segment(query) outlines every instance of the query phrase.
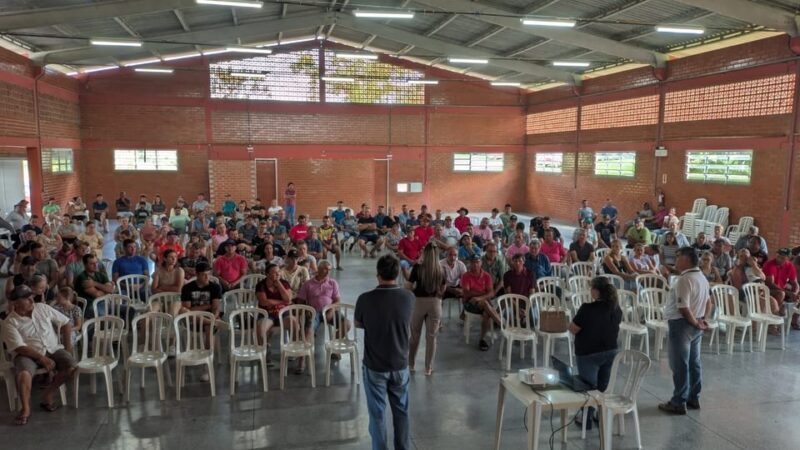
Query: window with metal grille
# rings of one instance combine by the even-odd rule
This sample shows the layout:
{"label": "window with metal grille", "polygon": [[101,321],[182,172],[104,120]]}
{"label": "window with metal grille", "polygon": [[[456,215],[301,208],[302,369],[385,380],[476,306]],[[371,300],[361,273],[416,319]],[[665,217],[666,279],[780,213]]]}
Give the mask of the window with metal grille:
{"label": "window with metal grille", "polygon": [[178,171],[178,165],[177,150],[151,150],[129,149],[119,149],[114,151],[114,162],[115,170],[120,171]]}
{"label": "window with metal grille", "polygon": [[636,152],[597,152],[595,156],[594,174],[600,176],[623,177],[634,177],[636,164]]}
{"label": "window with metal grille", "polygon": [[210,64],[211,90],[211,98],[312,102],[319,102],[319,50],[305,50]]}
{"label": "window with metal grille", "polygon": [[422,192],[422,182],[404,182],[402,183],[397,183],[397,193],[418,193]]}
{"label": "window with metal grille", "polygon": [[535,172],[554,173],[562,173],[563,157],[563,153],[537,153],[535,157]]}
{"label": "window with metal grille", "polygon": [[581,112],[581,130],[653,125],[658,123],[658,94],[650,96],[638,97],[629,99],[592,104],[583,106]]}
{"label": "window with metal grille", "polygon": [[424,73],[374,60],[337,57],[333,51],[325,51],[325,77],[342,77],[356,79],[352,82],[344,81],[325,81],[325,94],[326,102],[337,103],[400,104],[425,104],[425,94],[424,85],[416,84],[408,84],[408,80],[419,80],[424,78]]}
{"label": "window with metal grille", "polygon": [[526,126],[527,133],[528,135],[575,131],[577,128],[577,107],[534,113],[527,115]]}
{"label": "window with metal grille", "polygon": [[749,184],[751,180],[753,154],[751,150],[740,150],[736,151],[688,151],[686,157],[686,180],[728,184]]}
{"label": "window with metal grille", "polygon": [[73,149],[55,149],[50,149],[50,167],[52,173],[59,173],[61,174],[73,172]]}
{"label": "window with metal grille", "polygon": [[457,172],[502,172],[504,164],[504,153],[454,153],[454,159],[453,170]]}
{"label": "window with metal grille", "polygon": [[792,113],[795,74],[777,76],[672,92],[666,93],[665,106],[665,123],[703,120],[712,120],[759,116],[788,114]]}

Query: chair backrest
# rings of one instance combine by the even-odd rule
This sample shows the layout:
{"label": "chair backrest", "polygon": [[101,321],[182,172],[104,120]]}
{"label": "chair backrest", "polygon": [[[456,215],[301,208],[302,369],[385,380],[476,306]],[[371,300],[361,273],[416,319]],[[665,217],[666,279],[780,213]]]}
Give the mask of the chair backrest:
{"label": "chair backrest", "polygon": [[749,228],[754,224],[754,218],[751,216],[742,216],[739,221],[738,226],[738,232],[741,234],[749,232]]}
{"label": "chair backrest", "polygon": [[619,306],[623,313],[623,322],[628,323],[639,324],[639,310],[637,307],[637,295],[633,292],[619,288],[617,291]]}
{"label": "chair backrest", "polygon": [[530,320],[530,300],[524,296],[515,294],[504,294],[497,298],[500,313],[501,323],[501,330],[504,331],[510,328],[522,328],[532,330],[532,320]]}
{"label": "chair backrest", "polygon": [[[645,375],[651,365],[651,361],[649,357],[643,353],[635,350],[624,350],[617,353],[613,362],[608,386],[604,394],[606,396],[613,396],[632,406],[636,403],[639,391]],[[617,384],[618,376],[621,376],[622,383]]]}
{"label": "chair backrest", "polygon": [[127,296],[134,304],[145,304],[149,296],[150,282],[149,276],[140,274],[133,274],[120,277],[117,281],[117,291],[119,294]]}
{"label": "chair backrest", "polygon": [[613,274],[603,274],[599,275],[599,276],[607,278],[617,289],[617,290],[621,290],[624,289],[625,283],[624,279],[621,276]]}
{"label": "chair backrest", "polygon": [[611,250],[608,248],[600,248],[595,250],[595,263],[594,261],[595,268],[595,272],[599,274],[603,272],[602,268],[602,264],[605,257]]}
{"label": "chair backrest", "polygon": [[667,290],[658,288],[644,288],[639,293],[639,297],[642,303],[645,308],[644,312],[646,321],[663,320],[663,309],[667,302],[668,296],[669,294]]}
{"label": "chair backrest", "polygon": [[563,280],[559,277],[553,276],[548,277],[544,277],[537,279],[537,290],[558,296],[559,296],[563,287]]}
{"label": "chair backrest", "polygon": [[267,329],[265,326],[262,330],[261,336],[258,336],[258,321],[269,319],[268,311],[260,308],[247,308],[243,309],[235,309],[229,314],[228,321],[231,330],[238,330],[238,333],[231,333],[229,338],[231,353],[237,348],[246,347],[254,348],[253,347],[263,348],[266,352],[267,338]]}
{"label": "chair backrest", "polygon": [[[109,357],[116,360],[119,354],[120,340],[106,338],[101,340],[101,336],[111,337],[120,335],[125,326],[125,321],[118,317],[112,316],[95,317],[87,321],[82,328],[82,359],[85,360],[90,357],[90,346],[91,348],[91,357]],[[88,339],[90,336],[94,336],[93,340]]]}
{"label": "chair backrest", "polygon": [[[133,332],[133,338],[132,355],[140,352],[139,348],[141,343],[141,352],[153,352],[164,353],[165,345],[165,341],[169,335],[168,331],[173,319],[171,315],[163,312],[147,312],[136,317],[133,321],[131,325]],[[144,335],[140,338],[140,333]]]}
{"label": "chair backrest", "polygon": [[175,304],[181,302],[181,297],[180,293],[172,292],[164,292],[152,295],[148,299],[147,304],[151,311],[158,311],[169,314],[171,315]]}
{"label": "chair backrest", "polygon": [[698,198],[694,200],[692,210],[691,212],[700,215],[702,215],[706,206],[707,203],[707,199],[703,198]]}
{"label": "chair backrest", "polygon": [[588,262],[577,262],[572,264],[571,269],[571,274],[574,276],[579,276],[590,277],[594,276],[596,267],[594,263]]}
{"label": "chair backrest", "polygon": [[[215,284],[219,284],[219,278],[215,276],[211,275],[209,275],[209,281],[215,283]],[[196,277],[193,277],[185,281],[186,285],[187,284],[193,281],[196,281]]]}
{"label": "chair backrest", "polygon": [[[4,340],[0,340],[0,370],[4,370],[8,368],[13,366],[11,358],[10,352],[7,352],[6,347]],[[4,336],[4,332],[3,329],[5,321],[0,319],[0,336]]]}
{"label": "chair backrest", "polygon": [[266,278],[266,275],[260,274],[248,274],[243,277],[239,282],[237,287],[241,289],[254,290],[257,284],[262,280]]}
{"label": "chair backrest", "polygon": [[573,291],[572,297],[571,299],[573,308],[576,313],[584,303],[592,303],[594,300],[591,295],[591,292],[587,290],[581,291]]}
{"label": "chair backrest", "polygon": [[565,281],[569,274],[569,266],[565,263],[551,263],[552,276],[557,277]]}
{"label": "chair backrest", "polygon": [[96,299],[92,305],[94,314],[94,317],[113,316],[123,318],[126,324],[130,321],[131,308],[124,307],[130,303],[130,299],[126,296],[118,294],[107,294]]}
{"label": "chair backrest", "polygon": [[[324,319],[331,315],[330,323],[326,318],[323,324],[325,331],[325,342],[330,342],[334,341],[355,343],[356,339],[356,330],[354,326],[354,318],[355,306],[339,302],[328,305],[324,307],[321,313]],[[349,331],[347,324],[350,324]]]}
{"label": "chair backrest", "polygon": [[770,306],[770,295],[768,287],[762,283],[747,283],[742,286],[748,310],[748,315],[757,314],[771,314]]}
{"label": "chair backrest", "polygon": [[84,298],[80,297],[76,297],[75,299],[76,301],[76,305],[80,307],[82,313],[82,317],[85,317],[86,309],[87,309],[88,301]]}
{"label": "chair backrest", "polygon": [[591,288],[591,283],[592,279],[588,276],[572,276],[568,281],[569,286],[569,290],[574,293],[585,291],[589,291]]}
{"label": "chair backrest", "polygon": [[[728,207],[722,207],[717,209],[716,215],[713,221],[716,224],[722,224],[723,228],[727,227],[730,211]],[[713,223],[712,225],[712,232],[713,230]]]}
{"label": "chair backrest", "polygon": [[176,354],[189,351],[198,350],[210,350],[213,355],[214,339],[206,339],[207,333],[213,337],[216,326],[215,316],[212,313],[204,311],[191,311],[178,315],[174,320],[174,328],[176,339]]}
{"label": "chair backrest", "polygon": [[739,302],[739,291],[734,286],[718,284],[711,287],[711,296],[718,312],[718,316],[741,317]]}
{"label": "chair backrest", "polygon": [[714,217],[719,206],[715,205],[707,205],[703,211],[702,220],[707,221],[711,221]]}
{"label": "chair backrest", "polygon": [[538,292],[530,295],[530,300],[536,304],[538,311],[557,310],[564,310],[563,304],[559,297],[554,294],[549,293],[545,292]]}
{"label": "chair backrest", "polygon": [[313,319],[316,314],[316,310],[312,307],[307,305],[289,305],[281,310],[279,314],[279,321],[281,333],[281,348],[296,342],[301,342],[307,345],[313,345],[314,341],[312,336],[308,341],[305,332],[306,328],[311,326]]}
{"label": "chair backrest", "polygon": [[656,274],[640,274],[636,276],[636,286],[638,291],[645,289],[651,288],[668,289],[669,285],[667,280],[663,276]]}
{"label": "chair backrest", "polygon": [[233,311],[234,310],[248,308],[256,308],[258,305],[257,299],[254,291],[247,289],[234,289],[223,294],[222,302],[223,304],[223,312]]}

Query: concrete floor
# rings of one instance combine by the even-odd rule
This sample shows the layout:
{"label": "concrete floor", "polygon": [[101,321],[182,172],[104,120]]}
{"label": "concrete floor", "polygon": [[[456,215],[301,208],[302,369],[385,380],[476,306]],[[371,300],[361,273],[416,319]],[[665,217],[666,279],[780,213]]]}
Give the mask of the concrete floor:
{"label": "concrete floor", "polygon": [[[50,414],[35,408],[29,423],[24,429],[12,426],[13,415],[7,411],[5,389],[0,389],[0,449],[56,448],[60,450],[95,448],[110,449],[327,449],[370,449],[367,412],[363,388],[352,383],[347,359],[335,364],[331,387],[325,387],[321,350],[317,349],[317,389],[310,388],[310,376],[289,374],[285,391],[278,390],[278,367],[269,370],[270,392],[262,393],[251,370],[241,370],[236,397],[229,396],[229,369],[225,361],[217,368],[217,398],[210,398],[207,383],[199,382],[199,371],[190,371],[182,402],[176,402],[174,389],[167,387],[167,401],[159,402],[153,372],[149,372],[146,389],[138,388],[140,372],[134,372],[130,404],[108,409],[102,385],[95,396],[89,392],[88,377],[82,377],[79,410],[70,405]],[[737,346],[733,355],[709,353],[706,339],[704,346],[705,387],[701,398],[703,409],[681,417],[666,416],[657,410],[657,404],[671,397],[672,383],[665,353],[650,369],[638,398],[643,447],[663,449],[782,449],[797,448],[800,432],[795,425],[800,403],[800,377],[797,373],[799,356],[800,333],[793,332],[787,350],[781,352],[778,339],[770,337],[766,353],[741,352]],[[411,430],[414,448],[419,450],[488,449],[492,447],[499,376],[503,374],[497,356],[498,344],[485,353],[477,349],[477,330],[470,346],[465,345],[459,319],[445,320],[433,377],[413,375],[410,388]],[[342,288],[345,303],[353,303],[359,294],[375,286],[374,260],[363,260],[354,254],[345,256],[344,271],[334,273]],[[507,398],[503,437],[503,449],[524,449],[526,433],[523,423],[523,406],[511,397]],[[582,442],[579,429],[573,425],[569,432],[569,444],[556,441],[557,449],[599,448],[599,433],[593,429]],[[615,448],[635,448],[631,419],[624,437],[614,436]],[[547,448],[551,428],[546,414],[542,422],[541,448]],[[515,350],[512,371],[530,366],[530,360],[520,361]],[[422,351],[416,367],[423,367]],[[38,404],[38,391],[34,393],[33,405]],[[121,403],[123,397],[117,392],[116,401]]]}

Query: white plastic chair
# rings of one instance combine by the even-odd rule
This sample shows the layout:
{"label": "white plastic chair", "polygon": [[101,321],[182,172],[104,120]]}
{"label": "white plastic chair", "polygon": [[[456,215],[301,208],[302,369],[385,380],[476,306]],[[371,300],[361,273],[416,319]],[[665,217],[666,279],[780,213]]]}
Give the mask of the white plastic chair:
{"label": "white plastic chair", "polygon": [[308,363],[311,376],[311,382],[312,388],[316,388],[315,375],[315,366],[314,362],[315,354],[315,346],[314,339],[307,339],[305,331],[306,327],[311,325],[310,320],[311,322],[316,314],[316,310],[312,307],[307,305],[289,305],[280,311],[279,318],[281,337],[280,388],[284,390],[284,382],[287,375],[289,357],[299,357],[308,358]]}
{"label": "white plastic chair", "polygon": [[267,351],[267,331],[265,327],[259,337],[257,323],[262,320],[268,320],[269,316],[266,310],[258,308],[235,309],[230,313],[228,321],[231,330],[238,330],[238,333],[231,334],[230,339],[230,396],[235,395],[235,386],[237,379],[237,367],[239,362],[257,361],[260,363],[263,387],[264,392],[268,392]]}
{"label": "white plastic chair", "polygon": [[557,296],[560,299],[564,295],[565,283],[560,277],[554,276],[547,277],[541,277],[536,280],[537,288],[538,292],[543,292]]}
{"label": "white plastic chair", "polygon": [[241,278],[238,284],[237,283],[237,288],[242,289],[251,290],[255,290],[256,285],[262,280],[266,278],[266,275],[260,274],[248,274]]}
{"label": "white plastic chair", "polygon": [[607,278],[611,284],[615,286],[618,291],[625,289],[625,280],[621,276],[613,274],[601,274],[598,276]]}
{"label": "white plastic chair", "polygon": [[560,278],[565,283],[570,274],[570,268],[568,264],[564,263],[551,263],[552,276]]}
{"label": "white plastic chair", "polygon": [[211,397],[215,396],[214,346],[214,332],[217,325],[213,313],[202,311],[191,311],[177,316],[174,321],[174,330],[176,338],[176,356],[175,360],[176,370],[176,397],[180,402],[181,396],[181,389],[184,383],[185,367],[203,365],[207,367],[210,385]]}
{"label": "white plastic chair", "polygon": [[713,236],[713,230],[716,225],[721,225],[724,231],[728,225],[730,212],[728,207],[719,207],[711,221],[706,222],[705,228],[703,230],[707,236]]}
{"label": "white plastic chair", "polygon": [[[131,355],[128,357],[125,369],[126,375],[125,400],[127,404],[130,400],[130,389],[132,369],[137,367],[142,369],[141,380],[141,387],[145,386],[145,368],[150,367],[155,368],[159,391],[159,397],[161,401],[165,401],[164,378],[164,370],[168,356],[165,347],[165,342],[169,337],[169,328],[172,321],[172,315],[161,312],[149,312],[137,316],[132,323],[133,337],[133,347]],[[139,349],[139,327],[143,335],[142,349]]]}
{"label": "white plastic chair", "polygon": [[583,291],[578,291],[571,294],[571,302],[570,306],[572,309],[572,318],[576,315],[581,306],[586,303],[590,303],[595,300],[592,298],[590,290],[581,290]]}
{"label": "white plastic chair", "polygon": [[762,283],[747,283],[743,287],[748,308],[748,318],[755,322],[758,326],[757,333],[758,347],[760,351],[766,351],[766,346],[768,326],[780,326],[781,330],[781,349],[785,349],[785,344],[787,331],[786,322],[782,316],[775,315],[770,312],[770,295],[768,287]]}
{"label": "white plastic chair", "polygon": [[146,275],[134,274],[124,276],[119,278],[116,283],[117,293],[126,296],[130,301],[129,305],[138,311],[146,309],[146,302],[150,295],[150,277]]}
{"label": "white plastic chair", "polygon": [[82,317],[85,317],[87,308],[88,302],[85,298],[80,297],[76,297],[76,305],[80,307],[81,309]]}
{"label": "white plastic chair", "polygon": [[594,263],[588,262],[576,262],[571,265],[570,272],[572,276],[577,276],[590,277],[590,278],[594,276],[596,272],[596,267]]}
{"label": "white plastic chair", "polygon": [[[466,345],[470,343],[470,336],[472,328],[474,323],[480,324],[484,315],[480,314],[471,313],[465,309],[463,310],[464,316],[464,320],[463,329],[465,341]],[[489,336],[493,343],[494,337],[494,321],[490,321],[490,331]]]}
{"label": "white plastic chair", "polygon": [[[181,294],[176,292],[162,292],[150,296],[147,301],[148,310],[156,312],[162,312],[172,316],[172,312],[175,308],[175,305],[181,303]],[[168,328],[172,328],[171,323]]]}
{"label": "white plastic chair", "polygon": [[[543,332],[540,328],[536,330],[537,334],[543,337],[543,342],[544,358],[543,365],[548,368],[550,364],[550,356],[554,350],[555,339],[567,339],[569,358],[569,366],[573,365],[574,353],[572,342],[572,335],[568,330],[559,333]],[[569,317],[570,313],[568,308],[564,307],[561,301],[556,295],[545,292],[538,292],[531,295],[530,299],[536,304],[541,317],[542,312],[549,311],[553,312],[562,311]]]}
{"label": "white plastic chair", "polygon": [[[359,360],[359,354],[354,323],[354,316],[355,306],[341,303],[336,303],[326,306],[321,312],[323,319],[323,326],[325,329],[325,356],[326,378],[326,386],[330,386],[331,366],[332,355],[335,354],[341,355],[349,353],[350,357],[351,373],[356,384],[360,384]],[[324,318],[328,317],[329,313],[332,317],[330,324]]]}
{"label": "white plastic chair", "polygon": [[[717,205],[709,205],[705,207],[705,208],[701,217],[695,219],[694,224],[694,229],[692,234],[686,235],[693,240],[699,232],[704,232],[708,224],[714,222],[712,221],[716,218],[716,214],[718,207]],[[712,227],[713,230],[713,224]]]}
{"label": "white plastic chair", "polygon": [[668,334],[668,321],[664,319],[663,311],[668,299],[668,293],[665,289],[653,288],[645,288],[640,291],[639,295],[640,303],[644,306],[645,326],[654,330],[655,360],[659,359],[660,351],[662,347],[662,343]]}
{"label": "white plastic chair", "polygon": [[725,234],[728,238],[730,242],[735,244],[741,236],[745,235],[749,230],[749,229],[754,223],[754,218],[751,216],[741,216],[737,225],[731,225],[727,227]]}
{"label": "white plastic chair", "polygon": [[635,277],[637,292],[641,292],[641,290],[651,288],[657,288],[667,290],[669,289],[669,283],[667,279],[660,275],[656,274],[640,274]]}
{"label": "white plastic chair", "polygon": [[501,332],[502,338],[498,354],[498,359],[502,360],[504,344],[507,345],[506,360],[506,371],[510,371],[511,363],[511,357],[514,341],[520,341],[520,357],[524,359],[524,345],[526,341],[531,341],[531,357],[536,368],[537,352],[537,336],[533,326],[533,318],[530,313],[531,309],[531,304],[529,298],[521,295],[511,294],[506,294],[498,297],[499,313],[501,320]]}
{"label": "white plastic chair", "polygon": [[[600,397],[600,406],[605,428],[604,435],[605,440],[604,447],[610,450],[614,417],[618,417],[618,434],[622,435],[624,431],[624,416],[630,413],[633,417],[637,448],[642,448],[637,401],[639,391],[643,380],[651,364],[650,358],[643,353],[633,350],[625,350],[618,353],[614,359],[608,386]],[[618,390],[617,385],[617,379],[621,369],[622,365],[624,372],[620,378],[625,381]],[[584,408],[583,417],[584,435],[588,408]]]}
{"label": "white plastic chair", "polygon": [[594,264],[596,273],[601,274],[602,272],[602,263],[606,255],[610,252],[611,248],[599,248],[595,250],[595,260]]}
{"label": "white plastic chair", "polygon": [[[82,358],[77,364],[76,370],[73,376],[74,407],[78,409],[79,389],[79,375],[83,373],[92,374],[103,373],[105,380],[109,408],[114,407],[113,370],[118,365],[120,344],[119,340],[103,338],[102,336],[117,336],[121,334],[121,330],[125,327],[125,323],[121,318],[113,316],[106,316],[90,319],[83,325],[83,339]],[[93,341],[89,341],[90,329],[93,329]],[[88,351],[92,346],[91,357]]]}
{"label": "white plastic chair", "polygon": [[637,296],[633,292],[625,290],[617,290],[618,298],[620,307],[623,313],[623,320],[620,326],[621,338],[623,342],[623,350],[630,350],[633,336],[640,336],[639,351],[644,348],[645,354],[649,355],[649,332],[647,327],[640,322],[640,312],[637,306]]}
{"label": "white plastic chair", "polygon": [[740,346],[744,345],[745,334],[749,333],[750,337],[750,351],[752,352],[752,343],[753,339],[752,332],[752,321],[742,315],[740,311],[739,294],[738,290],[734,287],[729,285],[716,285],[711,287],[711,295],[715,305],[719,312],[717,318],[718,321],[726,326],[726,334],[728,353],[732,355],[736,329],[741,329],[742,331]]}
{"label": "white plastic chair", "polygon": [[[96,318],[107,316],[117,317],[122,318],[124,322],[122,327],[116,328],[99,327],[94,335],[95,339],[106,339],[111,337],[114,342],[120,342],[123,360],[126,361],[130,353],[127,339],[128,335],[128,326],[131,310],[126,306],[130,304],[130,300],[127,296],[116,294],[108,294],[95,299],[92,305],[94,316]],[[88,344],[84,340],[84,346]]]}
{"label": "white plastic chair", "polygon": [[583,276],[577,275],[572,277],[568,280],[569,290],[572,294],[580,292],[589,291],[591,287],[592,278],[588,276]]}
{"label": "white plastic chair", "polygon": [[227,313],[234,310],[240,309],[255,308],[259,305],[254,291],[249,289],[240,288],[228,291],[223,294],[222,301],[223,312]]}

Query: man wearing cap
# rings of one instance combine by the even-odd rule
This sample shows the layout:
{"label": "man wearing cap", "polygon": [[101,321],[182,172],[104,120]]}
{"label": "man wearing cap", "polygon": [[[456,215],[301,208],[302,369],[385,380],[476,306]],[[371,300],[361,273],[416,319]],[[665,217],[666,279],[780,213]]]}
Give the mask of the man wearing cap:
{"label": "man wearing cap", "polygon": [[458,229],[461,234],[467,232],[467,226],[472,223],[469,217],[468,218],[469,211],[463,206],[458,209],[458,216],[454,222],[454,226]]}
{"label": "man wearing cap", "polygon": [[764,238],[760,236],[758,227],[754,225],[750,227],[748,234],[740,237],[735,244],[735,251],[737,252],[744,248],[748,248],[751,238],[757,237],[759,241],[759,250],[765,254],[768,254],[768,249],[767,244]]}
{"label": "man wearing cap", "polygon": [[629,230],[625,237],[626,237],[628,242],[626,246],[628,248],[633,248],[637,244],[650,245],[652,242],[652,237],[649,229],[645,228],[641,218],[634,219],[634,227]]}
{"label": "man wearing cap", "polygon": [[461,234],[458,229],[453,226],[453,222],[451,216],[446,216],[444,220],[444,226],[442,231],[442,235],[447,241],[448,245],[454,247],[458,245],[458,242],[461,236]]}
{"label": "man wearing cap", "polygon": [[[16,382],[21,409],[15,420],[16,425],[26,425],[31,414],[30,399],[33,376],[39,368],[43,368],[53,375],[53,379],[42,394],[41,408],[51,413],[58,408],[54,403],[54,394],[74,373],[76,363],[70,352],[72,351],[71,327],[61,327],[69,323],[70,319],[45,303],[33,303],[34,294],[28,286],[20,285],[13,290],[9,299],[13,309],[6,320],[3,329],[3,340],[8,351],[12,354],[14,367],[16,372]],[[61,328],[62,346],[55,330]]]}
{"label": "man wearing cap", "polygon": [[27,208],[28,202],[22,199],[18,204],[14,205],[14,209],[6,216],[6,220],[12,225],[15,231],[20,231],[23,227],[29,223],[29,217],[26,210]]}
{"label": "man wearing cap", "polygon": [[603,215],[601,221],[596,224],[594,228],[597,235],[598,243],[598,248],[610,248],[613,241],[617,239],[616,230],[611,221],[610,215]]}
{"label": "man wearing cap", "polygon": [[500,318],[491,300],[495,297],[494,284],[491,275],[482,269],[481,257],[477,254],[473,254],[468,257],[468,271],[462,275],[461,279],[462,297],[465,311],[474,314],[478,314],[482,316],[479,349],[486,352],[489,348],[489,345],[485,338],[493,319],[499,326]]}
{"label": "man wearing cap", "polygon": [[[29,255],[24,257],[21,262],[19,273],[15,274],[11,279],[6,281],[5,288],[5,297],[9,298],[11,293],[15,287],[25,284],[31,280],[36,271],[36,265],[37,261],[34,257]],[[7,305],[10,313],[11,304]]]}
{"label": "man wearing cap", "polygon": [[212,313],[216,318],[220,318],[222,292],[221,285],[211,282],[209,276],[212,269],[206,261],[198,261],[194,268],[196,279],[184,285],[181,290],[181,303],[176,310],[171,312],[175,315],[193,311],[203,311]]}
{"label": "man wearing cap", "polygon": [[292,227],[289,232],[290,237],[294,242],[303,241],[308,237],[309,229],[306,216],[301,214],[297,219],[297,224]]}
{"label": "man wearing cap", "polygon": [[86,311],[86,318],[94,317],[94,312],[92,306],[94,300],[105,295],[114,293],[114,284],[110,282],[105,271],[98,270],[98,258],[92,253],[88,253],[82,256],[83,272],[76,276],[74,282],[74,288],[78,297],[84,298],[89,301]]}
{"label": "man wearing cap", "polygon": [[229,240],[220,244],[224,251],[223,255],[219,256],[214,260],[213,267],[215,275],[219,278],[220,284],[225,291],[235,288],[236,284],[247,274],[248,266],[246,259],[242,256],[236,253],[236,244]]}
{"label": "man wearing cap", "polygon": [[[784,302],[795,303],[798,301],[798,294],[800,290],[798,283],[796,270],[790,258],[791,252],[790,248],[780,248],[775,258],[766,262],[762,269],[766,278],[765,281],[770,290],[770,295],[776,299],[779,305],[783,305]],[[798,324],[798,315],[794,314],[792,318],[792,329],[800,329],[800,324]]]}

